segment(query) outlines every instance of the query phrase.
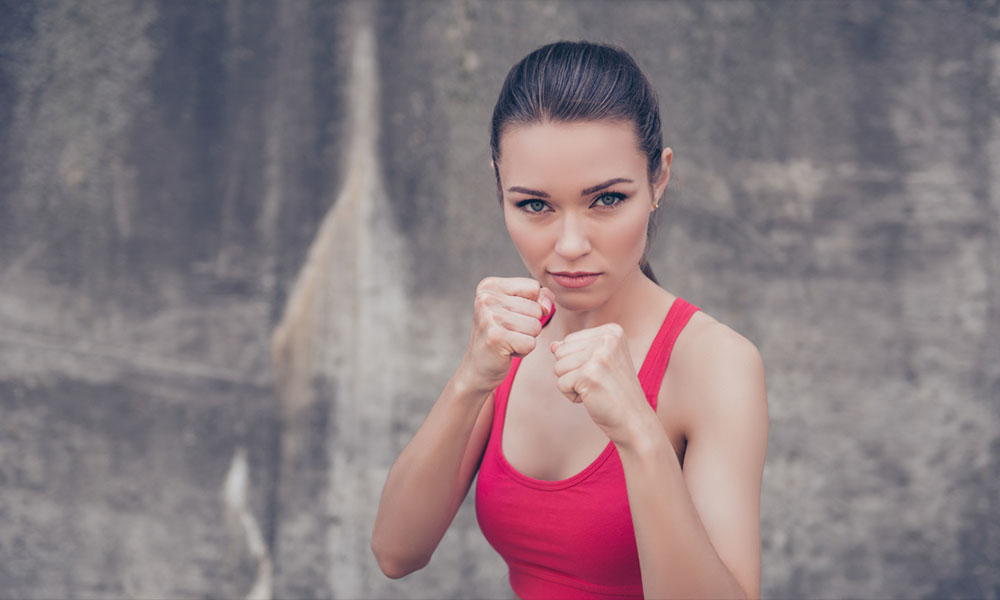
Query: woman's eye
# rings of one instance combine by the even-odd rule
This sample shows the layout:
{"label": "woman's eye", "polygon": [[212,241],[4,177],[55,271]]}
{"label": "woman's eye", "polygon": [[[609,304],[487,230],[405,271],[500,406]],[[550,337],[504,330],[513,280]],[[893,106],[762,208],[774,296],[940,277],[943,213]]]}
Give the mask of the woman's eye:
{"label": "woman's eye", "polygon": [[518,206],[529,211],[527,212],[538,213],[542,212],[545,208],[545,203],[540,200],[530,200],[519,203]]}
{"label": "woman's eye", "polygon": [[596,199],[594,204],[600,207],[611,208],[616,206],[624,200],[625,196],[619,193],[606,193],[601,195]]}

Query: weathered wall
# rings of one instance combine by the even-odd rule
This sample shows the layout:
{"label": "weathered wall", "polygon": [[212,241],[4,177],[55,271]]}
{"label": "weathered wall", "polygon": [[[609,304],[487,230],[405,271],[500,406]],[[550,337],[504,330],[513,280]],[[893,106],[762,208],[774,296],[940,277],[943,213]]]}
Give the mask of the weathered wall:
{"label": "weathered wall", "polygon": [[524,274],[503,229],[488,163],[487,121],[502,77],[513,62],[546,40],[584,38],[620,43],[633,52],[661,92],[665,136],[677,155],[652,262],[662,282],[758,343],[768,370],[771,437],[763,491],[764,595],[771,597],[1000,597],[1000,181],[999,20],[997,3],[870,3],[358,2],[231,0],[227,3],[96,1],[0,2],[0,520],[0,597],[507,597],[504,565],[482,539],[467,501],[428,568],[397,583],[380,576],[366,543],[386,468],[419,424],[462,353],[474,284],[486,274]]}

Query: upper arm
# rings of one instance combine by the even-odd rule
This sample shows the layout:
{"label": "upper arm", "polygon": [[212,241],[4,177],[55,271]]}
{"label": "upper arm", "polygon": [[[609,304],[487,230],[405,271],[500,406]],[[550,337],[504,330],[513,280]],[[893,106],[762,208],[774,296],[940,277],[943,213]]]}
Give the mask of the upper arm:
{"label": "upper arm", "polygon": [[761,565],[760,522],[760,495],[768,432],[767,400],[762,359],[754,344],[722,325],[715,325],[701,339],[696,370],[689,386],[692,409],[683,469],[686,485],[708,535],[718,555],[750,597],[759,597]]}

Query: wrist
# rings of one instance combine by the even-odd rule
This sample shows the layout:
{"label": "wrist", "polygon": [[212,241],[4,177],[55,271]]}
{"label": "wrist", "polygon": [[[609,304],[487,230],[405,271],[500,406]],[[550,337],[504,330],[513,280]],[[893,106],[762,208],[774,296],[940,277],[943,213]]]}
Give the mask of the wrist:
{"label": "wrist", "polygon": [[646,408],[634,416],[623,429],[620,436],[614,441],[619,451],[636,455],[646,455],[660,451],[664,443],[670,444],[659,418],[647,403]]}
{"label": "wrist", "polygon": [[463,397],[469,396],[470,397],[484,398],[490,395],[496,386],[487,381],[470,368],[467,361],[463,360],[453,376],[451,383],[456,394]]}

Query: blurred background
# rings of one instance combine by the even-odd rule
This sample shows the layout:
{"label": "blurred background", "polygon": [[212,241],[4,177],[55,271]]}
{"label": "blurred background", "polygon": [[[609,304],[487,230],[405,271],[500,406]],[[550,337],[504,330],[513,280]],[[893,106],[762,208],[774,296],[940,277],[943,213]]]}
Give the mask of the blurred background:
{"label": "blurred background", "polygon": [[506,234],[489,165],[488,122],[502,79],[512,64],[539,45],[562,38],[613,42],[632,52],[659,90],[666,141],[676,156],[651,262],[662,284],[756,342],[767,367],[771,432],[762,501],[763,594],[771,598],[1000,598],[1000,18],[996,2],[573,2],[242,0],[0,0],[0,598],[506,598],[506,567],[478,532],[470,496],[426,569],[397,582],[380,575],[367,544],[387,468],[424,418],[464,351],[475,285],[483,276],[526,274]]}

